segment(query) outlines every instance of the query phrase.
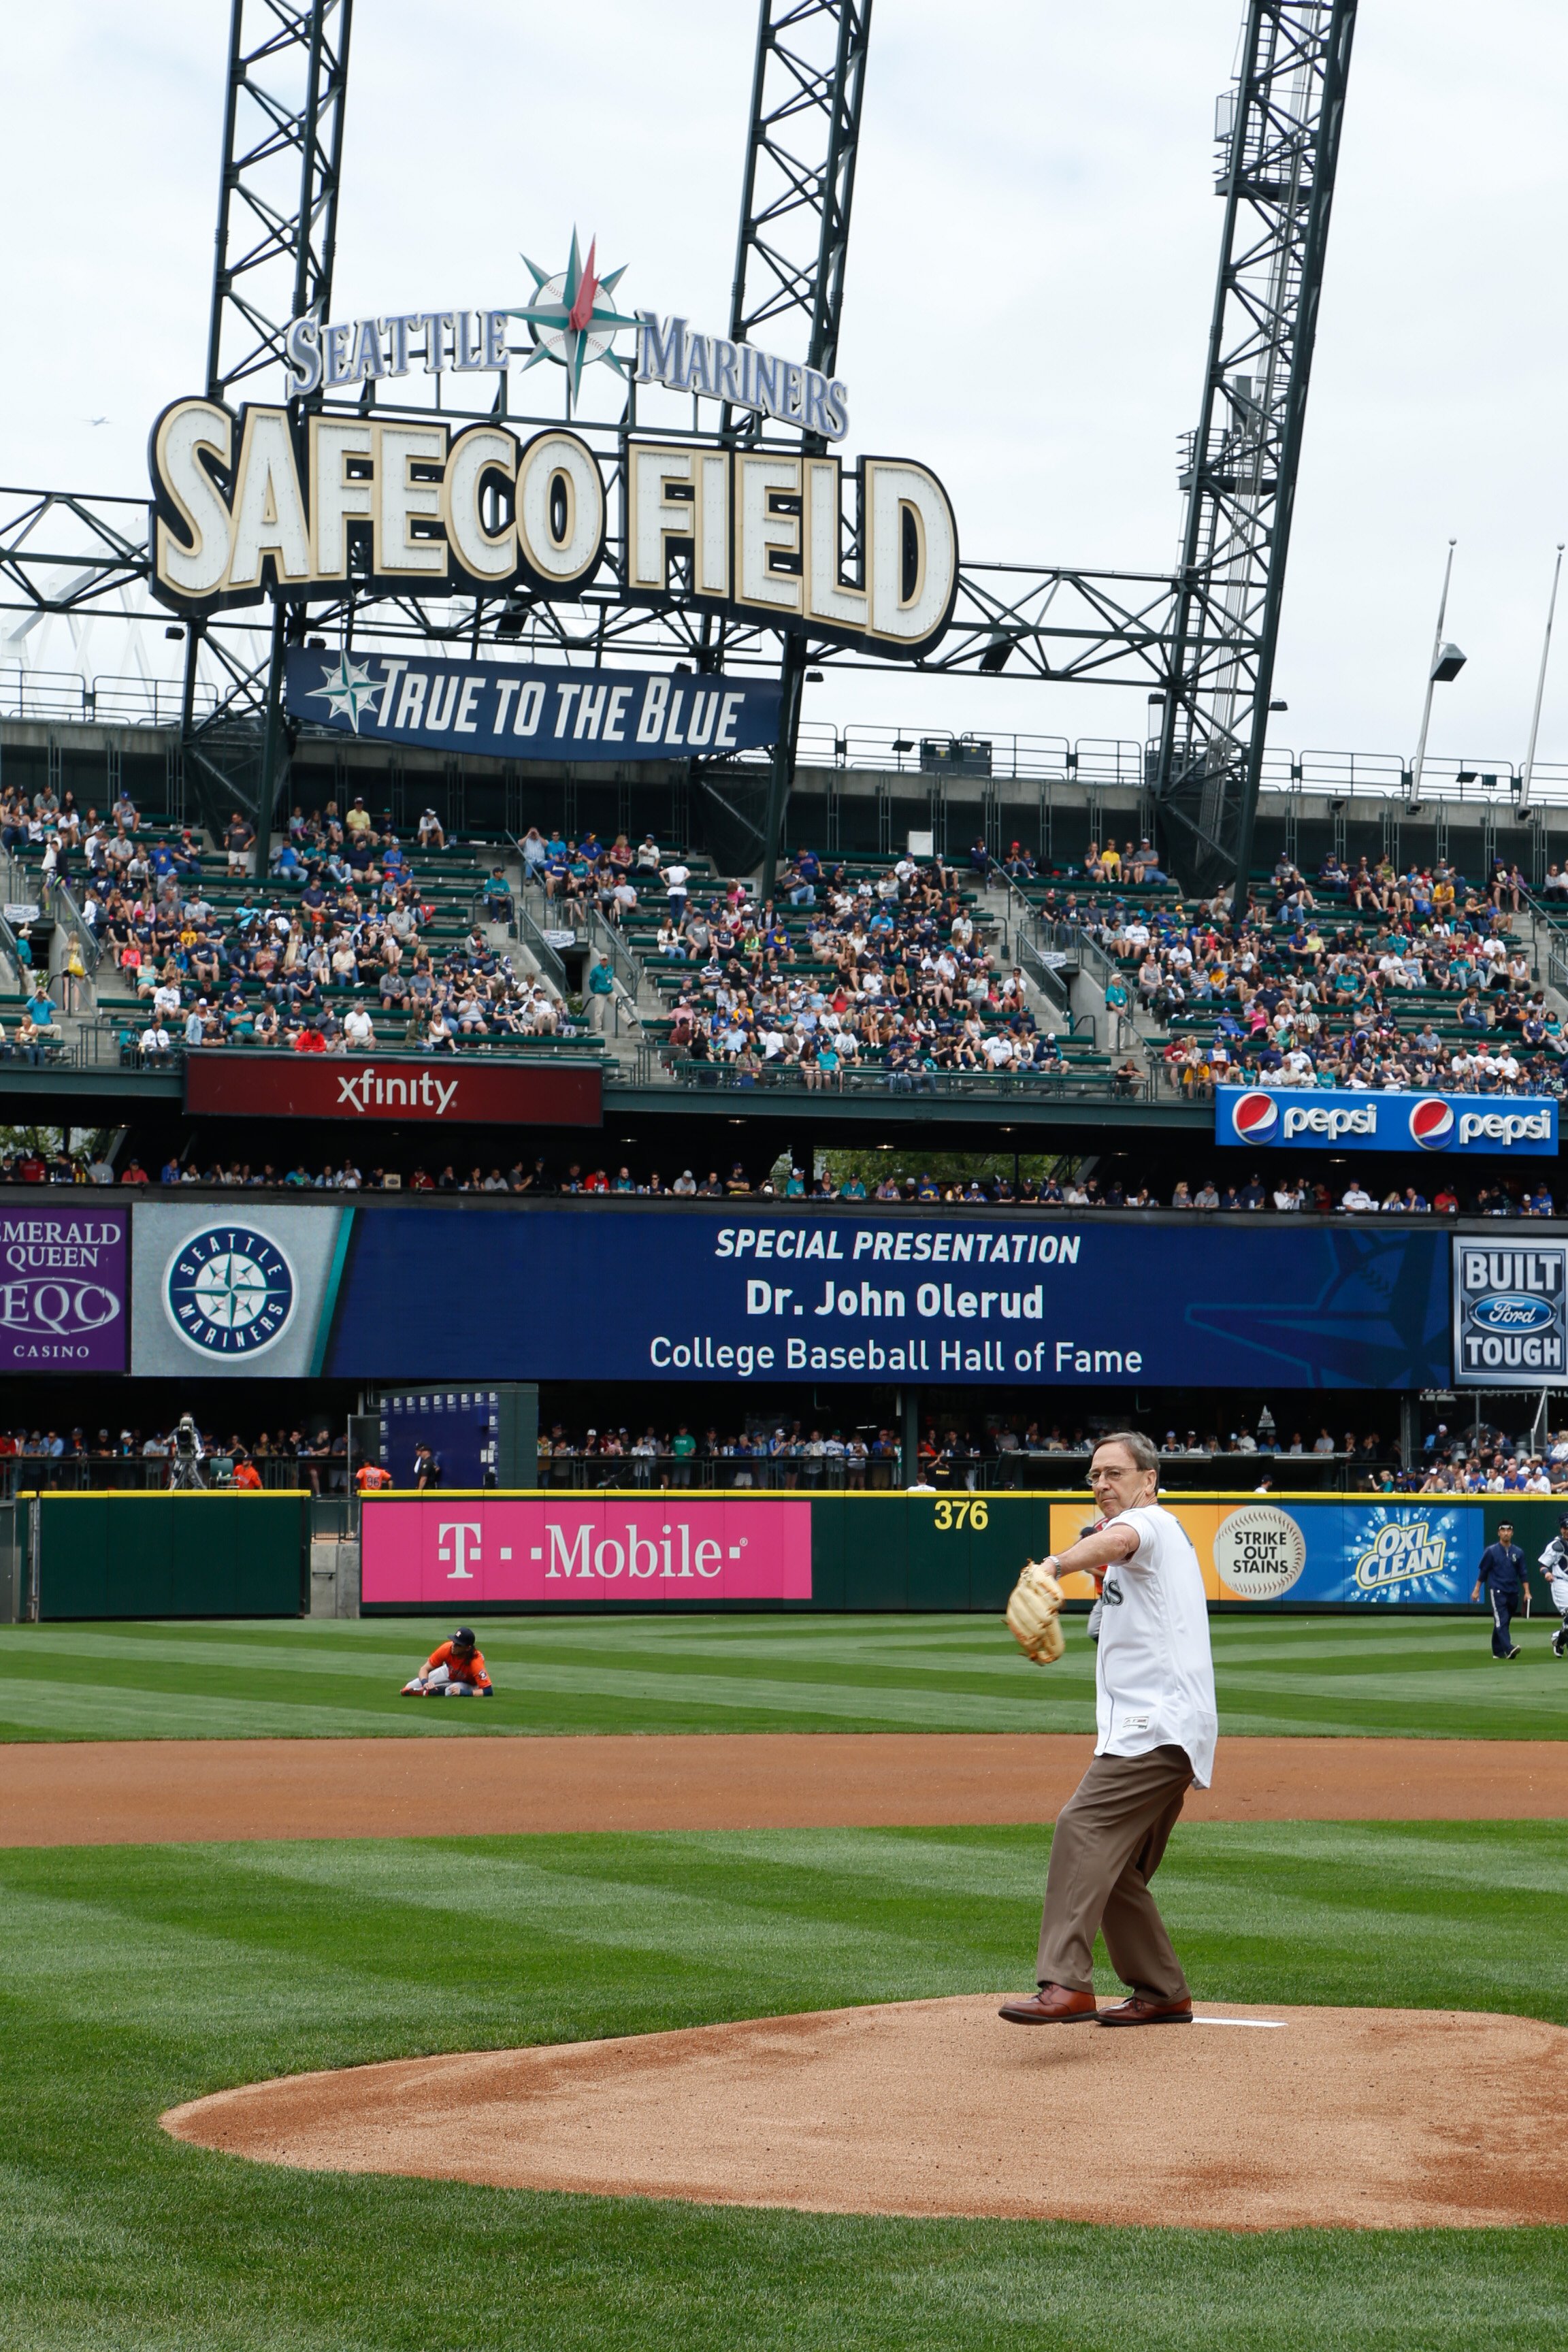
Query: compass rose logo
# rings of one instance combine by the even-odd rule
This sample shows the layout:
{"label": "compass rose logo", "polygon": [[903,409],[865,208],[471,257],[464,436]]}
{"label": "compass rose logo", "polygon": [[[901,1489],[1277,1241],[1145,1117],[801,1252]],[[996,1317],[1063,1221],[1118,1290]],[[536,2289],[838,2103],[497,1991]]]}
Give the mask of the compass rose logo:
{"label": "compass rose logo", "polygon": [[244,1225],[208,1229],[191,1235],[173,1255],[164,1276],[164,1308],[182,1339],[203,1354],[233,1358],[259,1354],[281,1337],[294,1312],[296,1287],[292,1267],[280,1249],[262,1232]]}
{"label": "compass rose logo", "polygon": [[335,674],[330,666],[324,669],[321,687],[309,691],[308,698],[324,698],[327,702],[332,718],[348,718],[353,730],[357,735],[360,712],[375,702],[384,690],[384,681],[371,679],[369,664],[355,663],[344,654],[339,654]]}
{"label": "compass rose logo", "polygon": [[625,376],[628,364],[611,348],[618,331],[636,327],[636,319],[616,311],[610,299],[625,271],[625,266],[601,277],[596,271],[596,238],[591,241],[586,262],[582,258],[575,227],[566,270],[547,275],[525,255],[521,256],[535,282],[535,299],[527,306],[506,314],[526,323],[535,348],[523,364],[525,370],[547,359],[567,370],[568,414],[579,394],[584,367],[602,360]]}

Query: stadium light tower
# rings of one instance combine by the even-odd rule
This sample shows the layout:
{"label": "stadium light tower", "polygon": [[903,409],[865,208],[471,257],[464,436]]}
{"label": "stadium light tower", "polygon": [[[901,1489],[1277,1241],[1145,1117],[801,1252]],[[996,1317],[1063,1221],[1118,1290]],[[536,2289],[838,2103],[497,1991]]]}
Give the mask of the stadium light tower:
{"label": "stadium light tower", "polygon": [[1522,814],[1530,806],[1535,757],[1557,595],[1563,562],[1563,542],[1558,542],[1544,632],[1529,739],[1518,800],[1518,811]]}
{"label": "stadium light tower", "polygon": [[1185,447],[1182,481],[1187,494],[1162,723],[1151,782],[1163,817],[1182,834],[1185,864],[1201,889],[1234,875],[1244,905],[1267,732],[1268,705],[1357,0],[1248,0],[1236,79],[1216,110],[1217,186],[1226,210],[1198,426]]}
{"label": "stadium light tower", "polygon": [[1443,585],[1429,667],[1421,726],[1405,812],[1414,815],[1420,804],[1423,772],[1435,685],[1452,682],[1465,665],[1467,657],[1457,646],[1445,641],[1443,633],[1457,541],[1449,539]]}
{"label": "stadium light tower", "polygon": [[[284,336],[290,319],[312,311],[324,316],[331,294],[353,0],[231,0],[224,128],[206,367],[206,397],[219,402],[282,362]],[[272,613],[259,761],[253,724],[232,730],[227,705],[252,703],[260,675],[237,667],[218,642],[195,624],[188,629],[183,722],[185,758],[196,796],[216,833],[237,800],[255,823],[258,870],[264,873],[282,740],[282,688],[286,607],[279,599]],[[193,710],[203,634],[229,674],[216,719],[196,729]]]}
{"label": "stadium light tower", "polygon": [[[837,371],[847,259],[873,0],[761,0],[728,336],[738,344],[791,325],[800,336],[803,362],[831,377]],[[706,787],[721,819],[740,820],[731,836],[738,857],[762,854],[761,897],[772,898],[798,740],[802,688],[812,656],[805,629],[790,628],[783,636],[781,719],[760,823],[743,804],[744,786],[730,773],[721,797],[708,781],[702,762],[691,763],[691,779]],[[723,665],[727,632],[721,624],[703,623],[698,667],[717,672]],[[742,438],[760,428],[760,419],[737,420],[728,406],[721,413],[723,437]],[[820,434],[802,433],[803,452],[821,456],[828,446]]]}

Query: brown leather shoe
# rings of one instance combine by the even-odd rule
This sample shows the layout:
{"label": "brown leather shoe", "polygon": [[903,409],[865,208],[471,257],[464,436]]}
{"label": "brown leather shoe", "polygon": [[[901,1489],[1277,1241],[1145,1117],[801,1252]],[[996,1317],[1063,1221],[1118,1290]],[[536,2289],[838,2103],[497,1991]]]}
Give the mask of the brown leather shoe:
{"label": "brown leather shoe", "polygon": [[1093,2020],[1099,2012],[1093,1992],[1078,1992],[1058,1984],[1047,1983],[1033,1996],[1006,2001],[997,2014],[1007,2021],[1028,2025],[1075,2022]]}
{"label": "brown leather shoe", "polygon": [[1166,2002],[1133,1996],[1098,2012],[1100,2025],[1118,2027],[1194,2022],[1191,1999]]}

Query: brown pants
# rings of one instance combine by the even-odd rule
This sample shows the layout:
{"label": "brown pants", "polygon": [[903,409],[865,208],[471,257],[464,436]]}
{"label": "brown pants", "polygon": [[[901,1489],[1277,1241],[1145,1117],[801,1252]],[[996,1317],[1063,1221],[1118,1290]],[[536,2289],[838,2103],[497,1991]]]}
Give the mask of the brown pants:
{"label": "brown pants", "polygon": [[1188,1998],[1188,1987],[1149,1887],[1194,1777],[1185,1750],[1168,1744],[1138,1757],[1098,1756],[1055,1823],[1037,1967],[1037,1982],[1061,1984],[1075,1991],[1092,1991],[1092,1951],[1097,1930],[1102,1930],[1111,1966],[1132,1992],[1164,2001]]}

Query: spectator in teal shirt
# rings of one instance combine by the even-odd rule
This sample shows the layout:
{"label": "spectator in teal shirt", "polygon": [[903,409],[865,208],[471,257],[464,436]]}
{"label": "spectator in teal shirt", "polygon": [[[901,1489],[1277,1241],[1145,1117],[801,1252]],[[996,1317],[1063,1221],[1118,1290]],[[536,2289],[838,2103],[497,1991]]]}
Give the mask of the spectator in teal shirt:
{"label": "spectator in teal shirt", "polygon": [[599,1034],[605,1033],[616,984],[613,971],[608,959],[602,959],[590,969],[587,992],[589,1018],[592,1027]]}

